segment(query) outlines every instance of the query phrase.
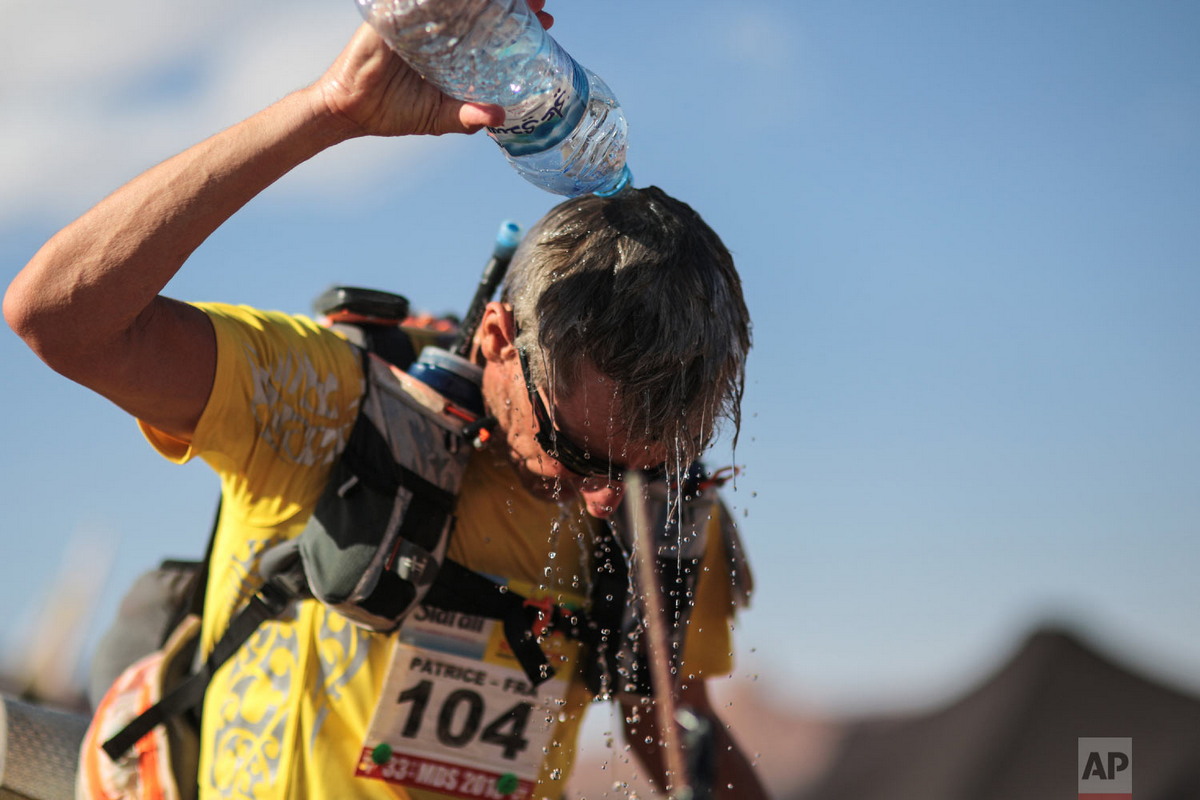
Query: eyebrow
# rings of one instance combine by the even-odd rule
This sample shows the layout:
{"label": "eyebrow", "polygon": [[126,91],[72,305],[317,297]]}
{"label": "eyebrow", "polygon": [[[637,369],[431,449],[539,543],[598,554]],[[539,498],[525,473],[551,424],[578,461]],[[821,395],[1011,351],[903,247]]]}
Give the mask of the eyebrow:
{"label": "eyebrow", "polygon": [[[588,449],[577,444],[556,424],[551,411],[541,397],[530,373],[527,353],[524,347],[517,347],[524,382],[539,426],[534,438],[542,448],[569,471],[582,478],[606,478],[620,482],[624,480],[625,474],[636,470],[648,479],[656,479],[666,473],[666,462],[651,469],[637,469],[613,463],[611,459],[588,455]],[[587,472],[576,468],[587,463]],[[543,416],[549,428],[543,424]],[[553,447],[546,447],[547,442]],[[570,462],[577,462],[574,466]]]}

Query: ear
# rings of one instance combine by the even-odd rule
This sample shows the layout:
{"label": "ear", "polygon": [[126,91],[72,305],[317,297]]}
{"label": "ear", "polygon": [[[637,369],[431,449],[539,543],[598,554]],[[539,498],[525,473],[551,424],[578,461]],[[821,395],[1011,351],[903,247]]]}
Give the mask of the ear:
{"label": "ear", "polygon": [[511,306],[497,301],[487,303],[477,331],[475,343],[484,361],[501,362],[516,357],[515,337],[516,333]]}

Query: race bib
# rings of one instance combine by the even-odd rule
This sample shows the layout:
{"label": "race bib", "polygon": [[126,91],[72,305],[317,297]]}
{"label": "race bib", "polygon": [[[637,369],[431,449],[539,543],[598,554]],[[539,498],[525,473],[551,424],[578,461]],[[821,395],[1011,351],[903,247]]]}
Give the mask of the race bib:
{"label": "race bib", "polygon": [[560,675],[533,688],[511,652],[498,621],[422,606],[401,630],[355,774],[457,798],[485,798],[489,800],[524,800],[532,794],[567,691],[568,661],[576,646],[558,633],[547,638],[542,645]]}

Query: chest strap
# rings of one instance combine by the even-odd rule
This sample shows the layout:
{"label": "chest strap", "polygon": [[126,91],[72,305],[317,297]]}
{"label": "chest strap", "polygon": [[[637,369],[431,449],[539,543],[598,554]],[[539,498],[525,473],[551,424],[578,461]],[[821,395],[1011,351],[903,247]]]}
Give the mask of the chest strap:
{"label": "chest strap", "polygon": [[443,563],[437,580],[424,598],[424,603],[440,609],[499,620],[502,624],[506,640],[530,682],[536,686],[549,679],[555,674],[538,641],[538,636],[549,627],[579,641],[590,641],[590,626],[588,618],[581,612],[567,611],[559,606],[533,601],[448,558]]}

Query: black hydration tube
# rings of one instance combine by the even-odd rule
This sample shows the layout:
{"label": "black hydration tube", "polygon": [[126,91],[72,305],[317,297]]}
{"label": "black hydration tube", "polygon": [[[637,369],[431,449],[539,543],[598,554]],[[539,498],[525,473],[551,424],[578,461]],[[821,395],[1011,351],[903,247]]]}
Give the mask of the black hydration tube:
{"label": "black hydration tube", "polygon": [[482,318],[484,311],[504,276],[520,239],[521,230],[517,222],[505,221],[500,225],[491,257],[485,266],[479,285],[459,328],[459,332],[450,350],[453,354],[463,358],[468,358],[476,330]]}

